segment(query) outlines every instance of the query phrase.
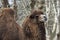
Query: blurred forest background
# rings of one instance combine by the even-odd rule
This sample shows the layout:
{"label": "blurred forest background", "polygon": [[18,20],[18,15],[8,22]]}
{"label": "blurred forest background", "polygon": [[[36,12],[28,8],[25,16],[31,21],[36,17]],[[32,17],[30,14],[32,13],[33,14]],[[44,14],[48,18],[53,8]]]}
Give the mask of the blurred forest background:
{"label": "blurred forest background", "polygon": [[46,30],[46,39],[49,40],[60,40],[60,0],[0,0],[0,11],[2,8],[11,7],[9,8],[14,8],[16,13],[15,14],[15,19],[18,24],[22,26],[22,24],[25,18],[30,14],[32,9],[37,9],[38,8],[42,10],[44,12],[48,19],[46,23],[45,22],[46,26],[45,24],[46,28],[45,26]]}

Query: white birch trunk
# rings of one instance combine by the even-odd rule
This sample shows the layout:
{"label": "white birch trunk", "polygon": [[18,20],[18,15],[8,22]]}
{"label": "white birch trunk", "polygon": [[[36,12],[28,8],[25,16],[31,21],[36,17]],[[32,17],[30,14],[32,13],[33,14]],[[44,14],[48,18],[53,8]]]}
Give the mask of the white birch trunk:
{"label": "white birch trunk", "polygon": [[[58,22],[57,17],[58,12],[56,12],[56,5],[55,7],[56,3],[55,5],[54,0],[45,0],[46,6],[46,13],[48,18],[47,25],[47,29],[45,29],[49,31],[47,31],[48,35],[47,39],[48,38],[47,40],[50,39],[48,40],[53,40],[54,39],[56,35],[56,32],[58,23],[57,20]],[[51,23],[49,22],[55,22],[53,23],[49,24]],[[49,6],[48,7],[48,5],[49,5]],[[57,11],[58,11],[58,10],[57,9]],[[48,12],[48,13],[47,14],[47,12]],[[50,15],[50,16],[49,17],[49,15]],[[52,17],[51,18],[51,16],[52,16]],[[57,39],[55,39],[55,40],[56,40]]]}

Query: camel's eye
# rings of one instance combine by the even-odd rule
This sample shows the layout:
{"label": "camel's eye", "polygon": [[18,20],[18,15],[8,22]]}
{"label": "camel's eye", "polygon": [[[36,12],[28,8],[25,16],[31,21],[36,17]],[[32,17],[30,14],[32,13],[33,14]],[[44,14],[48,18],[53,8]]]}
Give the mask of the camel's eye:
{"label": "camel's eye", "polygon": [[36,18],[40,17],[36,15],[35,18]]}

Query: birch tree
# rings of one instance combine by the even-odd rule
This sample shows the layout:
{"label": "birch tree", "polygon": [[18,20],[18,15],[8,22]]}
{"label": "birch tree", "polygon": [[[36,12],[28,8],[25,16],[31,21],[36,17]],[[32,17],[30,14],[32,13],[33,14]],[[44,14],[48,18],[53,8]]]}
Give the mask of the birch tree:
{"label": "birch tree", "polygon": [[57,5],[57,1],[59,0],[45,0],[46,8],[46,13],[48,18],[47,25],[47,31],[48,29],[47,34],[48,32],[47,37],[48,39],[46,40],[54,40],[52,39],[58,40],[54,37],[56,37],[56,34],[57,30],[56,32],[58,25],[58,19],[57,18],[58,14],[59,14],[57,9],[55,8],[59,8],[55,5]]}
{"label": "birch tree", "polygon": [[60,40],[60,0],[57,0],[57,4],[58,16],[58,30],[59,32],[57,34],[57,40]]}

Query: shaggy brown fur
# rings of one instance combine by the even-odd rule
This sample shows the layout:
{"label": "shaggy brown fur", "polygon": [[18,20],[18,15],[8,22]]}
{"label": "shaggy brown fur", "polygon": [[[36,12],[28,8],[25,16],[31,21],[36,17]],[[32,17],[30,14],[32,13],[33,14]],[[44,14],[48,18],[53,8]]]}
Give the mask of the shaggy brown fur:
{"label": "shaggy brown fur", "polygon": [[39,21],[39,17],[42,13],[43,15],[43,12],[39,10],[33,10],[31,15],[27,17],[22,26],[23,26],[23,28],[25,36],[25,40],[46,40],[45,32],[45,28],[44,23],[43,21]]}
{"label": "shaggy brown fur", "polygon": [[2,13],[0,13],[0,40],[24,40],[24,37],[22,28],[15,22],[14,17],[14,10],[9,8],[4,8],[2,11]]}

